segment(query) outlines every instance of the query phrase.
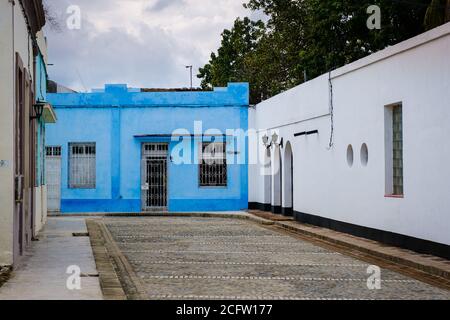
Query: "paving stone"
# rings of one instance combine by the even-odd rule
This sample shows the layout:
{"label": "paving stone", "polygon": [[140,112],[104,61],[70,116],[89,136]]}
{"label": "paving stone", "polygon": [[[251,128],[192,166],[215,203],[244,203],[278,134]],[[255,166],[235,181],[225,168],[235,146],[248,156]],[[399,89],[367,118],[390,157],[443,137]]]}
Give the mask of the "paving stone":
{"label": "paving stone", "polygon": [[266,229],[250,221],[214,218],[154,217],[144,218],[102,218],[119,249],[125,256],[136,274],[146,289],[147,299],[446,299],[450,299],[449,291],[440,289],[387,269],[381,268],[381,290],[370,290],[367,285],[367,263],[291,236],[271,229]]}

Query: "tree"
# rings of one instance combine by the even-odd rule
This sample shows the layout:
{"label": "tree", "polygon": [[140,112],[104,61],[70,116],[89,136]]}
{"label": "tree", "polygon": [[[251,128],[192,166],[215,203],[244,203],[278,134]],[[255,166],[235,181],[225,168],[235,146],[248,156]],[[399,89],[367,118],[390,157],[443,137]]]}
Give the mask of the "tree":
{"label": "tree", "polygon": [[[202,79],[201,86],[204,89],[210,89],[214,86],[226,86],[228,82],[248,82],[253,83],[252,75],[247,72],[248,66],[246,61],[251,53],[255,50],[258,45],[259,41],[265,32],[265,27],[263,21],[252,21],[248,18],[241,19],[237,18],[231,30],[223,30],[222,35],[221,47],[218,50],[217,54],[213,52],[210,57],[209,63],[199,69],[198,78]],[[252,97],[256,97],[260,94],[257,90],[252,90]]]}
{"label": "tree", "polygon": [[432,0],[430,4],[427,9],[424,21],[425,30],[429,30],[438,26],[446,22],[450,22],[450,0]]}
{"label": "tree", "polygon": [[56,14],[54,9],[48,3],[48,1],[44,1],[43,4],[46,21],[46,22],[50,29],[51,29],[56,32],[61,32],[61,25],[59,20]]}
{"label": "tree", "polygon": [[445,22],[450,22],[450,0],[447,0],[445,8],[446,15],[445,16]]}
{"label": "tree", "polygon": [[[365,3],[360,0],[247,0],[245,7],[251,10],[262,10],[269,18],[265,25],[258,21],[256,25],[247,18],[236,21],[232,30],[225,30],[222,36],[222,45],[217,54],[213,53],[208,64],[201,68],[198,77],[202,79],[202,86],[207,87],[218,84],[223,85],[230,81],[249,81],[251,86],[251,101],[258,102],[299,84],[305,80],[304,73],[310,79],[421,33],[425,30],[424,19],[431,0],[398,1],[386,0],[375,0]],[[370,30],[367,26],[367,8],[373,4],[378,5],[382,10],[382,30]],[[442,0],[449,4],[450,0]]]}

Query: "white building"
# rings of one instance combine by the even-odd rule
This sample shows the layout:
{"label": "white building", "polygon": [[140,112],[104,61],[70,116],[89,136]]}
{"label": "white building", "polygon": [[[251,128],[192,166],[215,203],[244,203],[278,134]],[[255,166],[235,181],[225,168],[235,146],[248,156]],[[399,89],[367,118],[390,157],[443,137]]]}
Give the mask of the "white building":
{"label": "white building", "polygon": [[46,70],[47,61],[46,42],[41,30],[45,22],[45,18],[42,0],[1,0],[0,5],[0,140],[0,265],[14,265],[19,261],[29,243],[45,223],[47,214],[46,193],[44,174],[44,137],[45,123],[56,121],[52,108],[45,101],[47,75]]}
{"label": "white building", "polygon": [[[261,103],[250,113],[250,126],[256,129],[260,135],[257,141],[250,141],[250,154],[258,153],[262,159],[267,158],[266,165],[250,165],[249,191],[250,207],[294,214],[297,220],[420,251],[450,258],[450,22],[442,26],[321,76]],[[264,135],[271,137],[274,131],[278,134],[278,143],[283,140],[282,148],[275,143],[267,150],[260,138]]]}

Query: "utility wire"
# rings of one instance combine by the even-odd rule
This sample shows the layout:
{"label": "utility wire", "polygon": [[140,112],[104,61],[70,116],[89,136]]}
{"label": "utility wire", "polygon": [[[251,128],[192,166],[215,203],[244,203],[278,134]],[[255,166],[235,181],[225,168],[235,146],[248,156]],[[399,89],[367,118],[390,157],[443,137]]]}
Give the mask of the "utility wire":
{"label": "utility wire", "polygon": [[329,95],[330,115],[331,124],[330,133],[330,139],[329,143],[328,150],[332,149],[334,145],[334,111],[333,92],[333,87],[331,75],[331,69],[329,72]]}

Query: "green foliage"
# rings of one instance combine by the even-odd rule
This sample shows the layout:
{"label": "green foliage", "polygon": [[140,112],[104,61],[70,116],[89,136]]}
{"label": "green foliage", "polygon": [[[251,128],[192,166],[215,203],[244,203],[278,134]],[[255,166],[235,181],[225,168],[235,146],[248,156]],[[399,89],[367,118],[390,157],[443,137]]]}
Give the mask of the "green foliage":
{"label": "green foliage", "polygon": [[252,82],[251,71],[247,69],[246,61],[247,57],[255,50],[261,38],[265,33],[265,27],[263,21],[252,21],[248,18],[240,19],[235,20],[232,30],[223,30],[222,37],[221,46],[218,50],[218,53],[212,53],[210,57],[210,62],[203,67],[199,69],[199,73],[197,77],[202,79],[201,86],[205,89],[209,89],[214,86],[226,86],[228,82]]}
{"label": "green foliage", "polygon": [[[305,80],[304,75],[309,79],[316,77],[328,71],[354,61],[384,48],[424,32],[424,18],[431,0],[372,0],[368,1],[354,0],[248,0],[244,6],[250,10],[262,10],[269,18],[266,24],[260,21],[254,22],[247,18],[236,20],[232,29],[222,32],[222,43],[217,53],[212,53],[209,63],[199,70],[198,77],[202,79],[202,87],[223,86],[232,81],[245,81],[251,84],[251,103],[257,103],[301,83]],[[366,25],[368,17],[367,8],[374,4],[381,7],[382,30],[369,30]],[[444,12],[441,2],[439,12]],[[432,0],[440,2],[449,0]]]}
{"label": "green foliage", "polygon": [[445,4],[446,0],[432,0],[426,12],[424,23],[426,30],[429,30],[438,26],[444,23],[445,19],[445,12],[446,11],[441,8],[445,8]]}

